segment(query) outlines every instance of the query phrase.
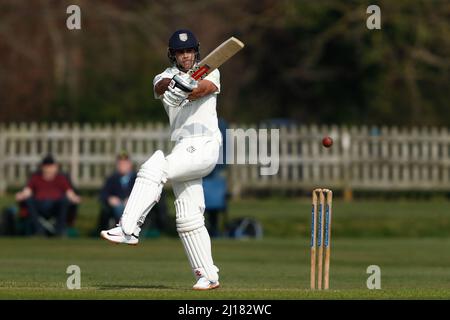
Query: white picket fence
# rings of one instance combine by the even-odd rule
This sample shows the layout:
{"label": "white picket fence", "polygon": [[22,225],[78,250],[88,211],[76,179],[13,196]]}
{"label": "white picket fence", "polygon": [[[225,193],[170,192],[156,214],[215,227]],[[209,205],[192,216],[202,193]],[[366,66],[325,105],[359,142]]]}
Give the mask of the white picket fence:
{"label": "white picket fence", "polygon": [[[280,127],[279,172],[274,176],[261,176],[259,165],[228,165],[227,173],[231,192],[235,196],[239,196],[246,189],[308,190],[320,186],[344,190],[398,190],[439,191],[450,190],[450,135],[447,128],[420,128],[372,127],[305,126]],[[34,171],[42,156],[50,152],[56,156],[64,171],[69,172],[74,183],[80,188],[99,188],[108,174],[112,172],[116,154],[122,150],[128,150],[137,166],[143,162],[157,149],[169,152],[173,144],[169,139],[169,128],[162,124],[119,124],[115,125],[41,124],[0,124],[0,192],[12,187],[17,188],[25,183],[30,172]],[[329,134],[334,140],[334,145],[330,148],[324,148],[321,144],[321,138]],[[253,126],[232,125],[232,127],[249,128]]]}

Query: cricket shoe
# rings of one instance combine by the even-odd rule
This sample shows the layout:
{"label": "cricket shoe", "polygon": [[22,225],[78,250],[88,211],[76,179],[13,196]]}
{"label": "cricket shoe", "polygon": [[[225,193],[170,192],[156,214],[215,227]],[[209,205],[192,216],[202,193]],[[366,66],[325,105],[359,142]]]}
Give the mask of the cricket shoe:
{"label": "cricket shoe", "polygon": [[127,235],[123,232],[122,228],[118,225],[117,226],[113,228],[108,230],[104,230],[100,232],[101,237],[111,242],[118,244],[122,243],[124,244],[133,245],[137,245],[139,241],[139,235],[140,229],[138,226],[136,231],[132,234],[131,235]]}
{"label": "cricket shoe", "polygon": [[202,277],[198,279],[197,283],[193,286],[193,290],[210,290],[218,288],[220,286],[219,281],[211,281],[204,277]]}

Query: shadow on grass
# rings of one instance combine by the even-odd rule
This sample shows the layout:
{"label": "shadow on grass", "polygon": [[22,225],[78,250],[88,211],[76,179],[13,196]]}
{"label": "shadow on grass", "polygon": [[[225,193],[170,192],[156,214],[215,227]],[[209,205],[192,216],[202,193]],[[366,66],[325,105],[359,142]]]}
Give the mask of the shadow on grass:
{"label": "shadow on grass", "polygon": [[119,290],[148,289],[159,289],[164,290],[171,289],[175,289],[174,287],[170,287],[162,285],[136,285],[132,284],[128,285],[124,284],[125,285],[101,285],[97,288],[100,290]]}

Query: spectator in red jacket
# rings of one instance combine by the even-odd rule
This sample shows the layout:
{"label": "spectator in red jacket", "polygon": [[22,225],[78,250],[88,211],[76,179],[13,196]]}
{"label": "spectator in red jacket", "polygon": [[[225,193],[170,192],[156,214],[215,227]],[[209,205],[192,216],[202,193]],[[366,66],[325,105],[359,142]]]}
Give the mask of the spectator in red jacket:
{"label": "spectator in red jacket", "polygon": [[41,162],[40,170],[36,173],[32,175],[24,189],[16,194],[16,200],[19,202],[24,202],[29,212],[35,234],[40,235],[45,235],[45,230],[44,225],[48,219],[55,217],[54,234],[60,236],[65,234],[67,222],[67,213],[70,202],[78,204],[81,200],[79,196],[74,192],[67,177],[59,172],[59,166],[51,155],[47,155]]}

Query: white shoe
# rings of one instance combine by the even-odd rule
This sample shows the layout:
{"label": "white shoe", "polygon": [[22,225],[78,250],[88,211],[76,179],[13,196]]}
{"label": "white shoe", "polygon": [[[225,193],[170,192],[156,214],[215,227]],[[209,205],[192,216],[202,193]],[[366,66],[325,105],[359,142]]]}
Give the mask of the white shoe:
{"label": "white shoe", "polygon": [[123,233],[122,228],[119,226],[113,228],[108,230],[104,230],[100,232],[101,237],[111,242],[118,244],[122,243],[130,245],[137,245],[139,240],[138,236],[139,234],[138,232],[136,236],[136,232],[131,235],[127,235]]}
{"label": "white shoe", "polygon": [[193,286],[193,290],[210,290],[218,288],[220,286],[219,281],[211,281],[204,277],[202,277],[198,279],[197,283]]}

